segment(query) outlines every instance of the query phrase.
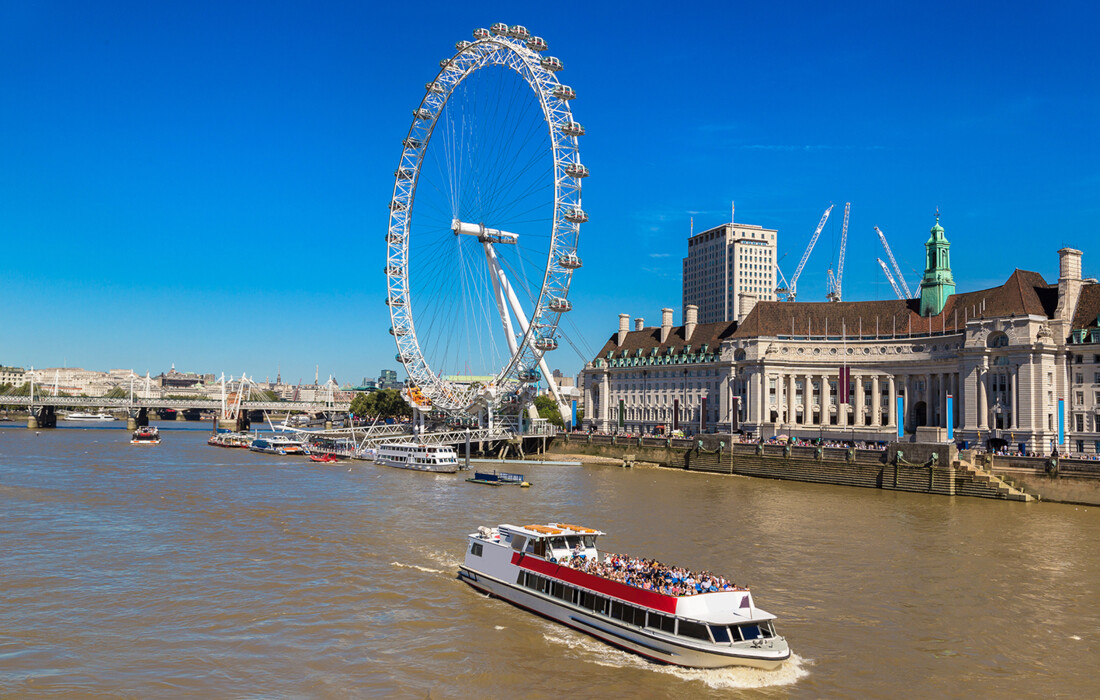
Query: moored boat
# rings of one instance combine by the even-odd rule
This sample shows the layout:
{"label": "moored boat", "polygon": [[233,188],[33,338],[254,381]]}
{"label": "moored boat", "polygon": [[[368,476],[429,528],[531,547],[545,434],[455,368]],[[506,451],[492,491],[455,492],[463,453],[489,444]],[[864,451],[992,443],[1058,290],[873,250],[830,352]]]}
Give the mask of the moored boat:
{"label": "moored boat", "polygon": [[465,559],[458,577],[478,590],[588,634],[610,644],[660,662],[687,667],[710,668],[745,666],[774,670],[791,656],[786,640],[776,634],[772,622],[775,616],[755,606],[751,592],[710,573],[697,573],[651,561],[598,552],[595,541],[604,532],[574,525],[552,523],[545,525],[482,527],[468,536]]}
{"label": "moored boat", "polygon": [[532,484],[526,481],[523,474],[503,472],[499,472],[495,470],[490,472],[475,471],[473,476],[465,480],[468,482],[494,486],[507,485],[515,485],[527,488]]}
{"label": "moored boat", "polygon": [[251,451],[282,455],[308,455],[309,451],[300,440],[296,440],[288,437],[276,435],[268,438],[256,438],[251,442],[250,447]]}
{"label": "moored boat", "polygon": [[454,448],[444,445],[428,445],[412,443],[389,443],[378,446],[374,461],[379,464],[411,470],[441,473],[456,473],[459,468],[458,458]]}
{"label": "moored boat", "polygon": [[211,436],[208,440],[208,445],[231,448],[249,448],[254,438],[252,435],[246,433],[230,432],[219,432]]}
{"label": "moored boat", "polygon": [[153,426],[142,426],[133,432],[131,440],[131,444],[145,444],[154,445],[159,444],[161,440],[158,427]]}
{"label": "moored boat", "polygon": [[310,460],[314,462],[325,463],[336,463],[340,461],[340,457],[334,454],[329,453],[323,454],[310,453]]}
{"label": "moored boat", "polygon": [[116,419],[112,414],[102,412],[94,413],[75,412],[63,417],[67,420],[79,421],[98,422],[115,421]]}

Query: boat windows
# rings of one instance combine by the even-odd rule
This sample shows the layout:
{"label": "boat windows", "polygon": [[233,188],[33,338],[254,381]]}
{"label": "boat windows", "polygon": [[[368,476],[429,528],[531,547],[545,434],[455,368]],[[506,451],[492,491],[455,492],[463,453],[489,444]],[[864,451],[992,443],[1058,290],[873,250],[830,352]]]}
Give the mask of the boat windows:
{"label": "boat windows", "polygon": [[523,551],[524,546],[526,543],[526,537],[519,535],[513,535],[511,543],[512,547],[515,551],[519,552]]}
{"label": "boat windows", "polygon": [[675,634],[675,626],[676,618],[657,613],[650,612],[646,626],[653,629],[658,629],[671,634]]}
{"label": "boat windows", "polygon": [[560,583],[554,582],[553,589],[551,595],[564,601],[568,602],[572,602],[573,596],[573,588]]}
{"label": "boat windows", "polygon": [[595,541],[596,537],[593,535],[584,535],[582,538],[585,548],[593,548],[595,545]]}
{"label": "boat windows", "polygon": [[728,643],[731,641],[728,627],[716,625],[710,625],[710,631],[715,642],[720,643]]}
{"label": "boat windows", "polygon": [[743,639],[747,641],[750,640],[761,639],[765,636],[760,626],[756,624],[745,624],[743,625],[739,625],[737,629],[740,631]]}
{"label": "boat windows", "polygon": [[547,553],[546,549],[546,541],[542,539],[536,539],[533,543],[533,547],[531,551],[537,556],[545,557]]}
{"label": "boat windows", "polygon": [[679,635],[709,642],[710,637],[707,631],[706,625],[693,621],[680,619],[678,622],[678,633]]}
{"label": "boat windows", "polygon": [[470,551],[472,555],[480,557],[482,556],[483,548],[483,544],[476,542],[472,543]]}

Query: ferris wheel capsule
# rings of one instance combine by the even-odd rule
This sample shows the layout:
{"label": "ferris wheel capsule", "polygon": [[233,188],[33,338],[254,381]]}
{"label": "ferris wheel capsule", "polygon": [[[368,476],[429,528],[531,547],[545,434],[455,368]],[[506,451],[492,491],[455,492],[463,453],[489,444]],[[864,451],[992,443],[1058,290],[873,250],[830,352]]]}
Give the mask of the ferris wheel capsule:
{"label": "ferris wheel capsule", "polygon": [[565,168],[566,175],[578,179],[588,177],[589,173],[589,169],[581,163],[573,163]]}
{"label": "ferris wheel capsule", "polygon": [[564,67],[562,62],[559,58],[552,56],[545,56],[540,61],[540,65],[544,68],[553,72],[561,71]]}
{"label": "ferris wheel capsule", "polygon": [[557,349],[558,345],[558,341],[554,338],[550,337],[541,337],[535,340],[535,347],[541,351],[551,351]]}
{"label": "ferris wheel capsule", "polygon": [[562,313],[570,311],[572,308],[571,302],[564,298],[556,297],[549,300],[548,307],[551,312],[558,313]]}
{"label": "ferris wheel capsule", "polygon": [[559,99],[568,101],[576,98],[576,93],[574,89],[567,85],[559,85],[554,89],[552,94]]}
{"label": "ferris wheel capsule", "polygon": [[502,22],[498,22],[491,25],[489,31],[494,35],[500,36],[501,35],[507,35],[509,28],[507,24]]}
{"label": "ferris wheel capsule", "polygon": [[509,36],[521,40],[525,40],[531,35],[525,26],[519,25],[512,25],[509,29]]}
{"label": "ferris wheel capsule", "polygon": [[548,43],[541,37],[533,36],[526,40],[526,46],[533,51],[540,52],[548,50]]}
{"label": "ferris wheel capsule", "polygon": [[577,137],[585,135],[585,129],[579,122],[569,121],[564,124],[560,129],[561,133],[567,136]]}
{"label": "ferris wheel capsule", "polygon": [[583,266],[581,259],[575,254],[567,254],[559,257],[558,262],[561,267],[568,269],[578,269]]}
{"label": "ferris wheel capsule", "polygon": [[414,110],[413,114],[416,119],[423,121],[428,121],[432,119],[433,115],[432,111],[426,108],[419,108],[416,110]]}
{"label": "ferris wheel capsule", "polygon": [[586,212],[579,207],[573,207],[565,212],[564,217],[569,221],[575,223],[584,223],[588,221],[588,216]]}
{"label": "ferris wheel capsule", "polygon": [[491,35],[489,30],[485,28],[477,28],[473,30],[473,35],[476,40],[480,40],[488,38]]}
{"label": "ferris wheel capsule", "polygon": [[462,51],[473,43],[466,40],[461,40],[455,43],[455,48],[458,53]]}
{"label": "ferris wheel capsule", "polygon": [[533,370],[524,370],[519,373],[518,377],[521,382],[528,383],[532,383],[540,381],[541,377],[541,373],[539,371],[531,369]]}

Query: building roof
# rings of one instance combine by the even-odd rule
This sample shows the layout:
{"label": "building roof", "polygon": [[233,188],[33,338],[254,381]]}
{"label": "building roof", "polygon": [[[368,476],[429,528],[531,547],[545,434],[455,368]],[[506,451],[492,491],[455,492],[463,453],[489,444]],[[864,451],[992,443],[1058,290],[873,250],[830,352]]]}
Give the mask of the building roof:
{"label": "building roof", "polygon": [[672,327],[664,343],[660,342],[660,326],[646,327],[639,331],[629,331],[621,348],[617,343],[617,333],[611,335],[598,352],[596,357],[607,357],[608,352],[614,351],[616,357],[622,357],[622,351],[632,352],[641,349],[646,350],[657,348],[659,352],[671,347],[674,353],[680,352],[684,346],[690,345],[694,352],[706,344],[711,352],[716,351],[721,341],[732,336],[736,328],[736,322],[716,322],[697,324],[689,341],[685,341],[683,325]]}
{"label": "building roof", "polygon": [[967,320],[972,318],[1038,315],[1053,317],[1057,303],[1057,287],[1048,285],[1038,273],[1016,269],[1003,285],[989,289],[950,295],[940,315],[920,317],[920,299],[847,302],[790,302],[768,301],[758,302],[733,336],[740,338],[757,336],[796,335],[823,335],[838,336],[843,332],[847,335],[871,335],[877,329],[879,335],[921,333],[949,330],[962,330]]}
{"label": "building roof", "polygon": [[1089,284],[1082,287],[1072,323],[1072,329],[1081,329],[1094,328],[1100,326],[1100,284]]}

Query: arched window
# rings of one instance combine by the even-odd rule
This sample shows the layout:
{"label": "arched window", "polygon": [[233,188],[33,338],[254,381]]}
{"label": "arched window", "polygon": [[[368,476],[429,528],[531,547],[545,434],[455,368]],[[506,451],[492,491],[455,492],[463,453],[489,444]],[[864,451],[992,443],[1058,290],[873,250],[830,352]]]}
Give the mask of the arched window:
{"label": "arched window", "polygon": [[1007,334],[1003,332],[995,332],[990,334],[987,340],[987,347],[993,348],[1008,347],[1009,341]]}

